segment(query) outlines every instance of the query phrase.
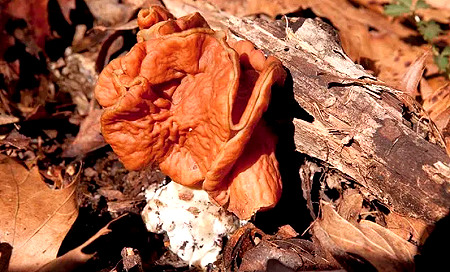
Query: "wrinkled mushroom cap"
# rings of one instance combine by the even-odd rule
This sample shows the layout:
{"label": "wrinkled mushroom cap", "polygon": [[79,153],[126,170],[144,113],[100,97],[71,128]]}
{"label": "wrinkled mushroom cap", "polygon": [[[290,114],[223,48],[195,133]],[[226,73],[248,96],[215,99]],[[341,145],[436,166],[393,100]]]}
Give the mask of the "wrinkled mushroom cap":
{"label": "wrinkled mushroom cap", "polygon": [[95,89],[96,98],[105,109],[101,120],[103,136],[129,170],[137,170],[149,164],[156,164],[176,182],[187,186],[201,188],[208,192],[213,200],[221,205],[226,206],[239,217],[249,219],[256,210],[273,207],[281,195],[281,182],[274,153],[276,140],[261,118],[269,103],[272,84],[284,82],[285,73],[279,60],[272,57],[267,58],[248,41],[232,42],[232,47],[228,44],[224,33],[211,30],[204,19],[198,13],[176,19],[159,8],[149,12],[140,12],[138,19],[141,29],[138,35],[139,41],[127,55],[114,60],[102,71]]}

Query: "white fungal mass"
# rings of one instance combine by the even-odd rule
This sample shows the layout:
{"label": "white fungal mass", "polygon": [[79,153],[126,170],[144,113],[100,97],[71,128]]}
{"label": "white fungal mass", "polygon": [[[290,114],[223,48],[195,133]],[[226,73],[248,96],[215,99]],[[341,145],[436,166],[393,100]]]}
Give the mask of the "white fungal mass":
{"label": "white fungal mass", "polygon": [[170,250],[177,254],[180,258],[192,265],[204,267],[211,263],[215,262],[222,248],[222,242],[223,238],[238,228],[239,224],[239,220],[233,215],[222,208],[211,203],[208,194],[202,190],[194,190],[173,182],[166,184],[159,183],[153,184],[146,190],[147,205],[143,210],[142,215],[149,231],[159,233],[166,232],[170,240]]}

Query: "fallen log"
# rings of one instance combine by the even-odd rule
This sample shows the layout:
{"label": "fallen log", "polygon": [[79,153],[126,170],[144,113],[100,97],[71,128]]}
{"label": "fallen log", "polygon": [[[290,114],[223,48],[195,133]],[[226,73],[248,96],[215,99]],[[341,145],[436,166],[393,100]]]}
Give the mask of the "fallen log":
{"label": "fallen log", "polygon": [[[426,114],[413,100],[401,91],[390,87],[377,79],[347,57],[339,43],[339,38],[332,27],[318,19],[286,18],[271,22],[265,20],[239,18],[220,11],[202,2],[187,3],[172,0],[164,1],[168,8],[177,16],[199,11],[213,27],[227,29],[235,36],[249,40],[265,52],[280,59],[292,77],[291,86],[287,85],[285,89],[292,88],[294,101],[308,114],[294,116],[292,123],[295,127],[294,140],[297,151],[317,160],[320,164],[336,170],[342,176],[359,184],[361,191],[365,196],[375,198],[392,210],[405,215],[422,219],[431,223],[446,215],[450,206],[450,159],[446,154],[441,136]],[[280,111],[291,109],[280,107]]]}

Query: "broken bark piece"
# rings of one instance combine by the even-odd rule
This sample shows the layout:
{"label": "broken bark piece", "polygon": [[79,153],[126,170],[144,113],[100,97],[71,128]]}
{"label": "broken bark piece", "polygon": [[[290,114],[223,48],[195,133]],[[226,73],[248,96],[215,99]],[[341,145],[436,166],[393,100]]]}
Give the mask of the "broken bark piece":
{"label": "broken bark piece", "polygon": [[[271,87],[275,84],[283,84],[286,74],[279,60],[273,57],[266,57],[248,41],[232,42],[230,47],[223,32],[211,30],[205,20],[197,13],[174,20],[158,8],[140,15],[138,20],[144,21],[138,34],[139,41],[127,55],[114,60],[102,72],[95,90],[96,98],[105,109],[101,121],[103,134],[126,167],[131,170],[139,169],[149,164],[158,164],[163,172],[182,185],[204,189],[216,203],[226,206],[241,219],[249,219],[256,211],[273,207],[281,196],[281,182],[276,159],[274,154],[276,138],[261,119],[268,106],[271,94]],[[157,21],[168,17],[167,21]]]}

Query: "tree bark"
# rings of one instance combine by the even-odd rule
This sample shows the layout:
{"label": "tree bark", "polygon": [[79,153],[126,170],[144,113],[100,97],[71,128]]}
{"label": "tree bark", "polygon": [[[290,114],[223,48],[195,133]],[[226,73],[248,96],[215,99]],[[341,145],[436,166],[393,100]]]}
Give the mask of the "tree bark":
{"label": "tree bark", "polygon": [[332,27],[318,19],[291,18],[288,23],[285,19],[269,22],[264,20],[239,18],[217,10],[201,2],[186,3],[172,0],[163,2],[178,17],[198,10],[214,28],[228,29],[233,35],[249,40],[266,53],[280,59],[292,77],[292,85],[294,100],[311,116],[292,119],[295,129],[294,139],[297,151],[317,159],[324,165],[336,169],[360,185],[362,189],[396,212],[433,222],[446,215],[450,206],[450,160],[445,151],[439,132],[420,107],[409,97],[401,92],[379,81],[360,66],[353,63],[345,54],[339,43],[338,36]]}

